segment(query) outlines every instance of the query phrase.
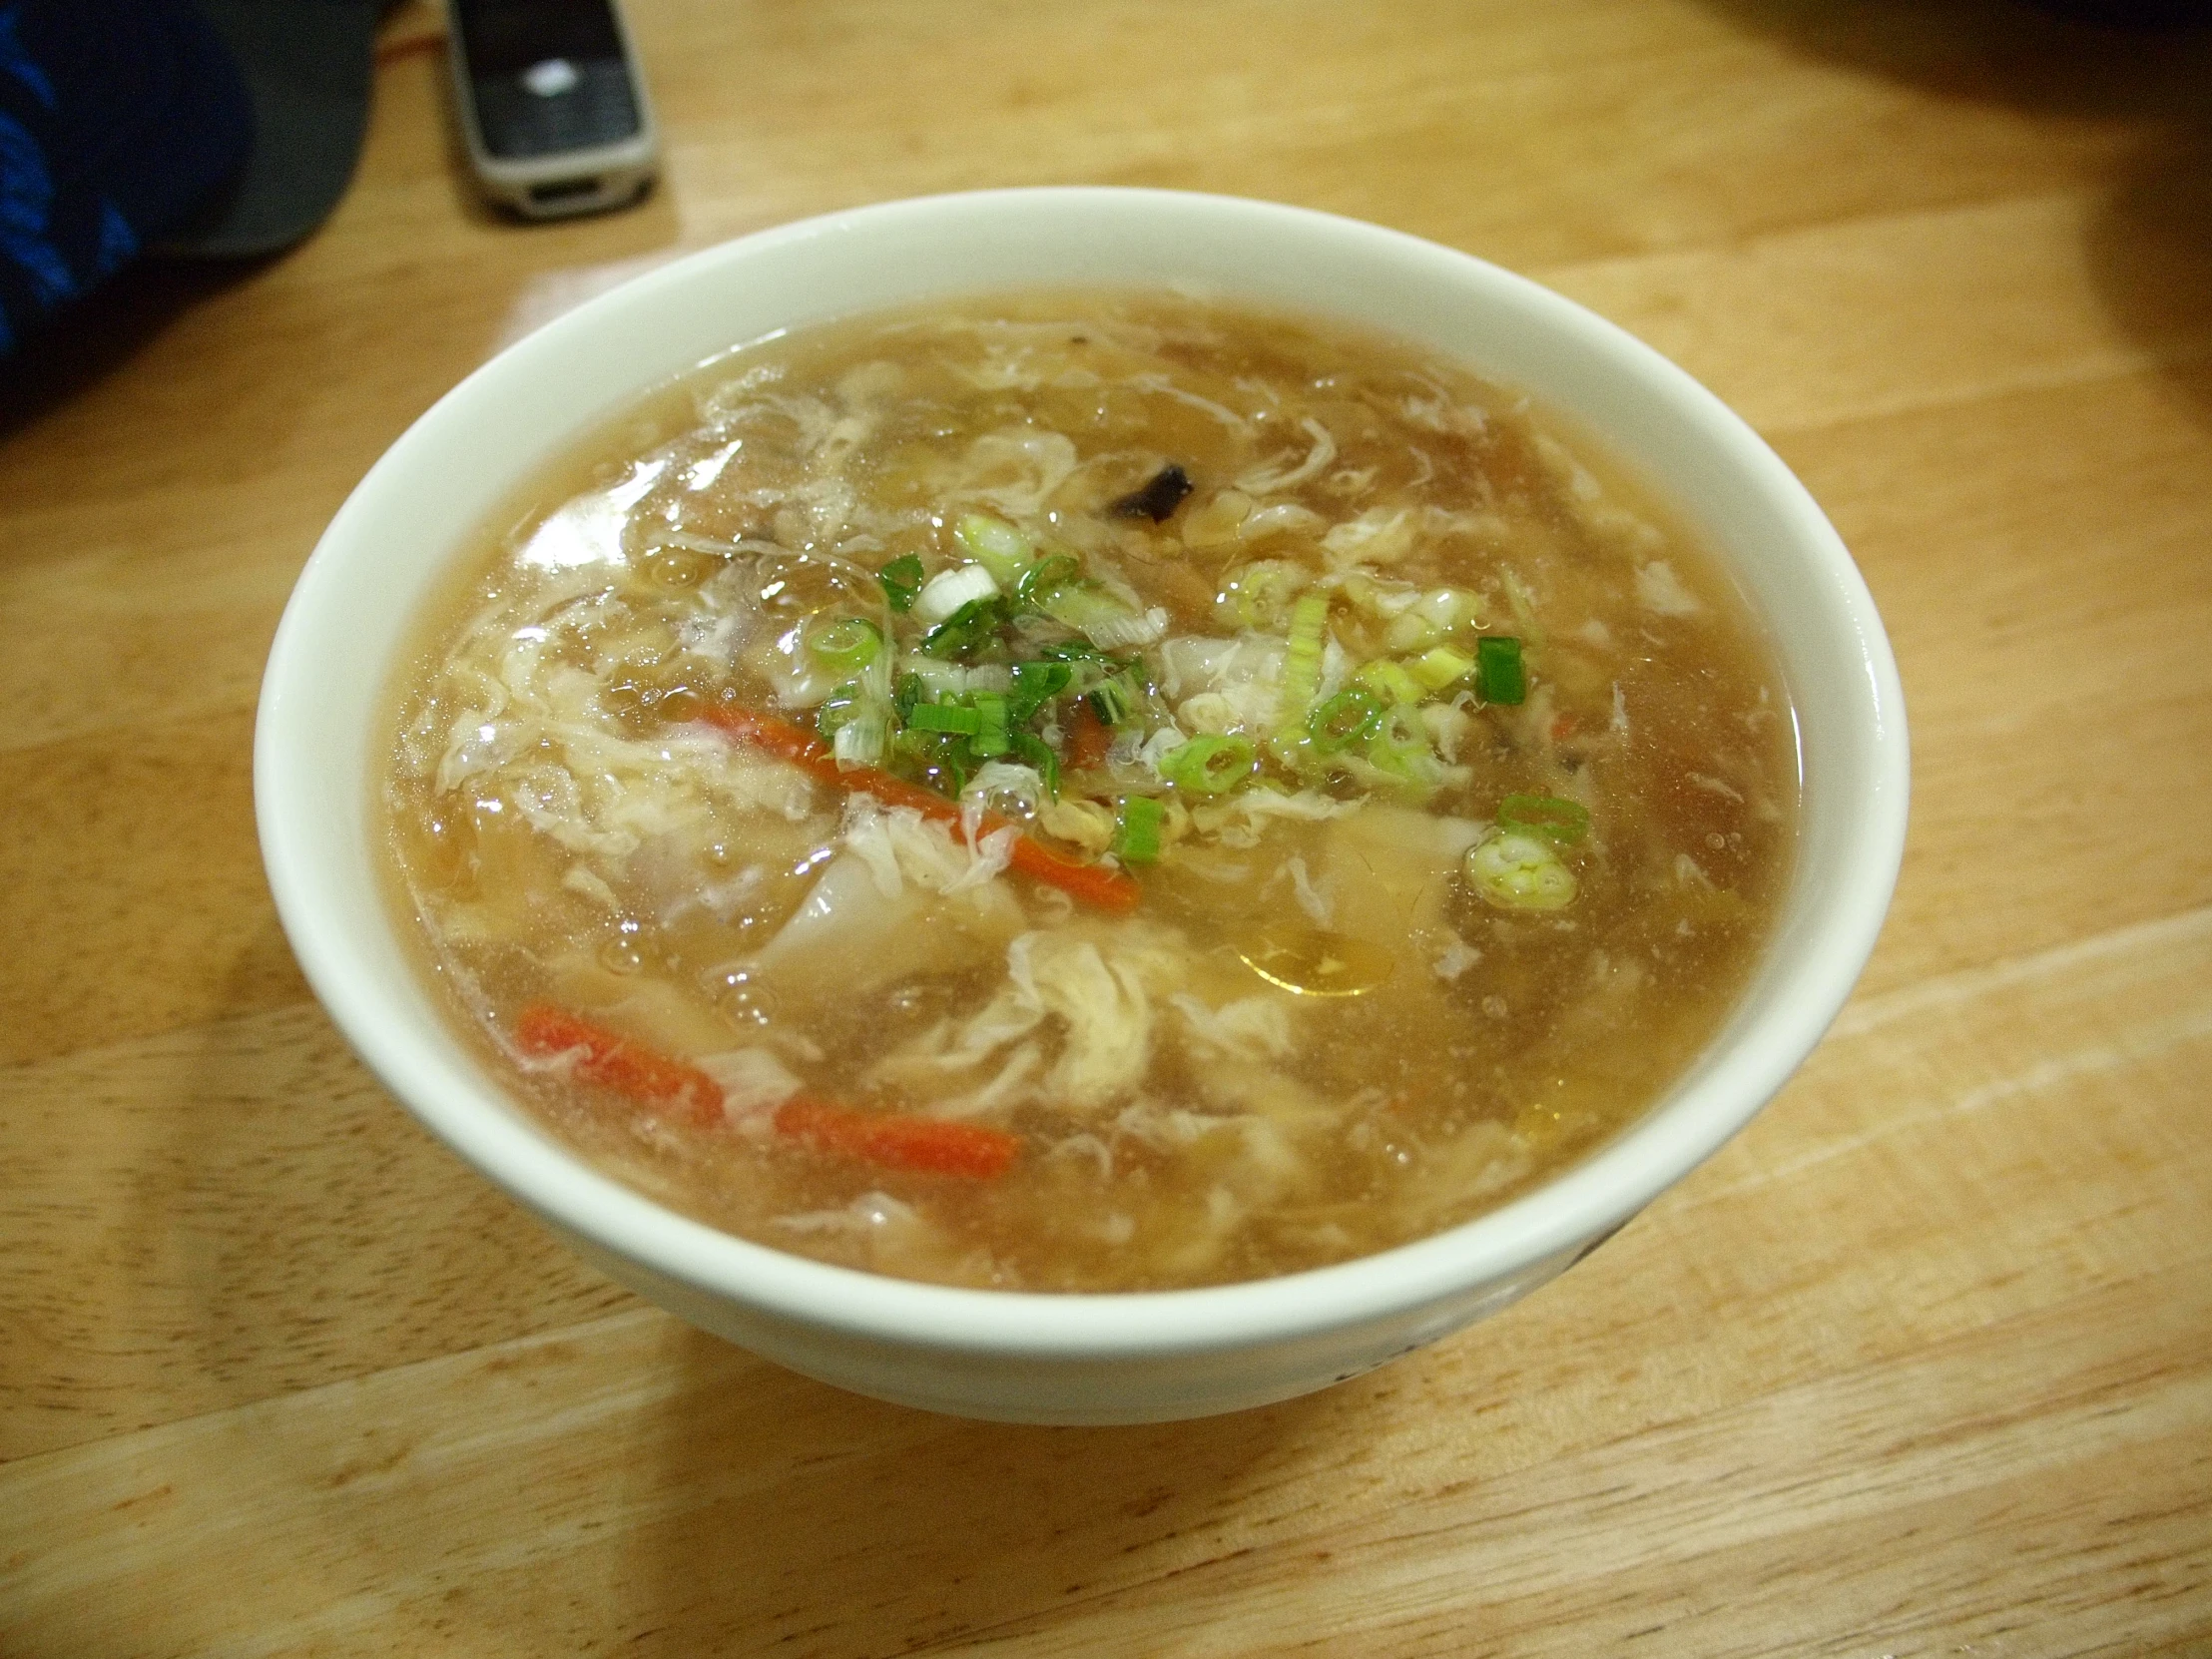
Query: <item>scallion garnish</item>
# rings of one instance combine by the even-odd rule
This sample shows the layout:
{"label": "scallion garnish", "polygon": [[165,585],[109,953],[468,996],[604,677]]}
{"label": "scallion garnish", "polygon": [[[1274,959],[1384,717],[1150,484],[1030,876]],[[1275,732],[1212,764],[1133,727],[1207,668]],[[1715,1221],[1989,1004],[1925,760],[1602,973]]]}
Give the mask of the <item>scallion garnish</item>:
{"label": "scallion garnish", "polygon": [[1013,664],[1010,672],[1013,690],[1011,716],[1013,725],[1024,725],[1041,706],[1068,689],[1074,673],[1068,663],[1055,661],[1033,661]]}
{"label": "scallion garnish", "polygon": [[982,728],[982,718],[975,709],[952,704],[917,704],[907,719],[908,726],[915,731],[954,735],[973,739]]}
{"label": "scallion garnish", "polygon": [[1104,724],[1111,727],[1123,724],[1130,718],[1134,708],[1135,696],[1125,676],[1117,675],[1104,681],[1089,694],[1089,701],[1094,712]]}
{"label": "scallion garnish", "polygon": [[1017,598],[1024,604],[1041,609],[1058,588],[1080,578],[1082,568],[1078,560],[1066,554],[1054,554],[1040,559],[1021,576],[1016,590]]}
{"label": "scallion garnish", "polygon": [[925,578],[924,566],[917,555],[907,554],[889,561],[878,574],[878,580],[884,590],[887,602],[894,612],[904,613],[909,610]]}
{"label": "scallion garnish", "polygon": [[1094,661],[1117,669],[1130,665],[1123,659],[1115,657],[1085,638],[1075,637],[1038,646],[1039,657],[1071,663]]}
{"label": "scallion garnish", "polygon": [[882,637],[873,624],[859,618],[844,618],[831,623],[815,633],[809,643],[812,654],[831,671],[843,674],[855,674],[869,665],[882,649]]}
{"label": "scallion garnish", "polygon": [[889,723],[880,705],[869,705],[861,708],[835,730],[832,742],[832,756],[840,768],[875,767],[882,763],[889,738]]}
{"label": "scallion garnish", "polygon": [[1509,636],[1486,636],[1477,641],[1476,688],[1478,697],[1486,703],[1511,706],[1525,702],[1526,683],[1519,639]]}
{"label": "scallion garnish", "polygon": [[1039,608],[1052,619],[1083,633],[1102,649],[1111,650],[1152,643],[1165,631],[1165,611],[1154,614],[1137,611],[1118,597],[1093,583],[1083,581],[1060,583],[1044,595]]}
{"label": "scallion garnish", "polygon": [[1158,763],[1162,777],[1182,791],[1209,796],[1226,792],[1252,775],[1258,761],[1254,744],[1244,737],[1229,735],[1202,735],[1166,753]]}
{"label": "scallion garnish", "polygon": [[1007,753],[1010,747],[1007,699],[1003,695],[989,692],[979,692],[973,695],[973,708],[979,724],[971,740],[970,749],[978,758],[988,758]]}
{"label": "scallion garnish", "polygon": [[824,738],[830,739],[865,706],[865,694],[857,681],[839,684],[822,703],[816,711],[817,729]]}
{"label": "scallion garnish", "polygon": [[1316,749],[1323,754],[1336,753],[1369,736],[1381,722],[1384,710],[1376,695],[1364,686],[1354,685],[1346,688],[1315,708],[1305,724]]}
{"label": "scallion garnish", "polygon": [[893,709],[902,724],[909,721],[912,711],[922,700],[926,689],[919,675],[909,672],[899,676],[894,684],[893,697]]}
{"label": "scallion garnish", "polygon": [[955,529],[955,537],[992,575],[1002,587],[1012,586],[1030,564],[1035,550],[1030,538],[1013,525],[983,514],[970,513],[963,516]]}
{"label": "scallion garnish", "polygon": [[1126,798],[1122,807],[1114,849],[1124,860],[1131,862],[1149,862],[1157,859],[1160,849],[1160,829],[1164,814],[1163,804],[1155,798],[1137,796]]}
{"label": "scallion garnish", "polygon": [[898,754],[915,762],[929,784],[941,793],[957,797],[965,787],[968,773],[964,758],[967,745],[961,735],[930,732],[909,727],[897,735],[892,747]]}
{"label": "scallion garnish", "polygon": [[1226,608],[1238,623],[1247,628],[1265,629],[1278,622],[1307,583],[1307,575],[1300,567],[1286,562],[1271,560],[1249,565],[1230,577],[1217,595],[1217,604]]}
{"label": "scallion garnish", "polygon": [[1327,592],[1303,593],[1293,606],[1282,685],[1282,705],[1285,734],[1298,736],[1319,686],[1330,601]]}
{"label": "scallion garnish", "polygon": [[1591,824],[1590,812],[1579,804],[1555,797],[1517,794],[1505,797],[1498,806],[1497,821],[1500,827],[1539,833],[1563,844],[1573,844],[1585,838]]}
{"label": "scallion garnish", "polygon": [[1402,666],[1385,658],[1378,658],[1364,665],[1354,677],[1359,683],[1366,686],[1387,702],[1398,704],[1418,704],[1424,700],[1427,691]]}
{"label": "scallion garnish", "polygon": [[1369,738],[1366,754],[1369,764],[1395,785],[1400,794],[1411,799],[1424,800],[1441,784],[1441,769],[1418,715],[1411,706],[1400,704],[1385,712]]}
{"label": "scallion garnish", "polygon": [[938,572],[924,584],[913,603],[912,615],[925,629],[941,624],[971,603],[999,598],[1002,590],[988,568],[980,563],[969,563]]}
{"label": "scallion garnish", "polygon": [[1007,615],[1006,603],[1001,596],[969,600],[922,636],[917,648],[922,654],[943,659],[968,655],[994,638]]}
{"label": "scallion garnish", "polygon": [[1431,692],[1439,692],[1458,682],[1478,666],[1476,660],[1445,646],[1437,646],[1427,651],[1408,665],[1409,677]]}
{"label": "scallion garnish", "polygon": [[1014,754],[1037,771],[1048,796],[1057,798],[1059,791],[1059,760],[1054,751],[1037,736],[1024,730],[1011,733],[1011,746]]}

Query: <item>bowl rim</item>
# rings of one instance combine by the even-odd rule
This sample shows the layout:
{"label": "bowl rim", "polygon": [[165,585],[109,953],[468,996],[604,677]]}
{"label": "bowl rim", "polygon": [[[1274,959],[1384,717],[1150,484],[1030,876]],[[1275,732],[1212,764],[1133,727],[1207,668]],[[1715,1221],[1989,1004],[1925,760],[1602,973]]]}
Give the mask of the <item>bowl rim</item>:
{"label": "bowl rim", "polygon": [[[1282,1344],[1449,1303],[1515,1272],[1607,1236],[1742,1129],[1814,1048],[1847,999],[1879,935],[1902,859],[1911,777],[1902,685],[1873,597],[1842,541],[1801,482],[1746,423],[1694,378],[1625,330],[1548,288],[1468,254],[1363,221],[1252,199],[1112,187],[1066,186],[954,193],[846,209],[750,234],[674,260],[586,300],[496,353],[441,397],[390,446],[348,496],[303,566],[273,642],[257,715],[254,769],[257,823],[278,917],[312,989],[353,1049],[410,1112],[486,1177],[561,1230],[689,1288],[771,1317],[866,1341],[945,1352],[1058,1361],[1164,1358]],[[1345,1263],[1264,1279],[1175,1291],[1060,1293],[961,1288],[903,1280],[787,1254],[680,1215],[582,1161],[473,1080],[428,1060],[365,982],[346,940],[322,924],[318,885],[330,882],[311,830],[316,795],[293,753],[320,635],[336,625],[333,576],[372,520],[375,498],[501,377],[568,352],[613,322],[713,275],[830,237],[844,242],[1005,214],[1181,217],[1272,236],[1327,239],[1378,259],[1411,263],[1575,341],[1668,400],[1724,447],[1753,490],[1790,519],[1857,658],[1870,747],[1865,795],[1851,804],[1856,856],[1822,877],[1820,947],[1789,974],[1777,1005],[1708,1069],[1564,1171],[1495,1209],[1436,1234]]]}

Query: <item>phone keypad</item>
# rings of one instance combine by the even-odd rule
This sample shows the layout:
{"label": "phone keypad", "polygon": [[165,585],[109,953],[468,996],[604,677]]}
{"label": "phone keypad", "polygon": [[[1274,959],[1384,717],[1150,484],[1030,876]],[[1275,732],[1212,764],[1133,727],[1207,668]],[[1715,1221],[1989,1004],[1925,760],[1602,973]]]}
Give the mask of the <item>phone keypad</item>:
{"label": "phone keypad", "polygon": [[641,123],[628,76],[620,61],[548,59],[517,74],[482,78],[475,86],[486,151],[499,160],[519,160],[614,144],[638,135]]}

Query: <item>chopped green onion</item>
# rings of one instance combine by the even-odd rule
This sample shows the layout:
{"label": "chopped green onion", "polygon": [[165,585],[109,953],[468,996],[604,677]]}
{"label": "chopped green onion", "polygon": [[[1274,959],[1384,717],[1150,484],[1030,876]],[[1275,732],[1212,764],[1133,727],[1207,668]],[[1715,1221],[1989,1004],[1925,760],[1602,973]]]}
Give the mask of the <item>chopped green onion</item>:
{"label": "chopped green onion", "polygon": [[919,731],[910,727],[897,735],[893,742],[894,751],[916,763],[932,788],[955,797],[964,789],[968,775],[966,743],[960,736]]}
{"label": "chopped green onion", "polygon": [[932,627],[945,621],[970,603],[998,598],[1000,590],[990,571],[978,562],[938,572],[926,582],[914,601],[912,615],[923,627]]}
{"label": "chopped green onion", "polygon": [[1324,754],[1336,753],[1369,736],[1379,725],[1384,712],[1375,694],[1363,686],[1350,686],[1329,699],[1313,711],[1305,724],[1316,749]]}
{"label": "chopped green onion", "polygon": [[1237,623],[1245,628],[1268,629],[1278,625],[1299,591],[1307,585],[1308,575],[1302,568],[1284,561],[1264,561],[1241,568],[1225,581],[1217,597],[1217,604],[1228,611]]}
{"label": "chopped green onion", "polygon": [[1426,692],[1423,686],[1401,666],[1384,658],[1378,658],[1364,665],[1355,677],[1356,681],[1372,690],[1387,702],[1395,704],[1417,704],[1424,700]]}
{"label": "chopped green onion", "polygon": [[1011,733],[1010,743],[1014,754],[1038,772],[1048,796],[1057,798],[1059,791],[1059,759],[1053,750],[1037,736],[1024,730]]}
{"label": "chopped green onion", "polygon": [[1406,652],[1424,649],[1436,643],[1442,634],[1435,624],[1415,609],[1408,609],[1390,619],[1384,634],[1384,643],[1393,651]]}
{"label": "chopped green onion", "polygon": [[916,648],[923,654],[942,659],[967,655],[993,639],[1006,617],[1007,607],[1002,597],[970,599],[924,635]]}
{"label": "chopped green onion", "polygon": [[1430,692],[1439,692],[1459,681],[1477,667],[1477,661],[1445,646],[1436,646],[1408,665],[1409,676]]}
{"label": "chopped green onion", "polygon": [[902,678],[911,678],[919,684],[919,701],[937,701],[956,700],[968,690],[967,672],[959,665],[923,656],[916,652],[901,659]]}
{"label": "chopped green onion", "polygon": [[855,674],[872,662],[881,650],[883,638],[873,624],[859,618],[844,618],[830,624],[815,634],[810,641],[810,649],[815,657],[833,672]]}
{"label": "chopped green onion", "polygon": [[854,680],[835,687],[816,710],[817,731],[825,738],[833,738],[837,730],[861,711],[866,701],[862,687]]}
{"label": "chopped green onion", "polygon": [[1295,737],[1300,731],[1319,686],[1329,609],[1329,595],[1320,591],[1302,594],[1293,607],[1282,685],[1282,707],[1285,735]]}
{"label": "chopped green onion", "polygon": [[1010,748],[1007,699],[1003,695],[989,692],[977,692],[973,698],[973,707],[979,723],[970,745],[971,751],[979,758],[989,758],[1006,753]]}
{"label": "chopped green onion", "polygon": [[1251,776],[1257,765],[1256,748],[1250,740],[1239,736],[1203,735],[1167,752],[1159,761],[1160,774],[1179,789],[1208,796],[1224,793]]}
{"label": "chopped green onion", "polygon": [[816,721],[819,734],[831,742],[833,755],[841,766],[879,765],[891,733],[890,712],[877,692],[871,692],[862,680],[856,679],[839,684],[817,709]]}
{"label": "chopped green onion", "polygon": [[893,709],[902,725],[909,720],[912,712],[924,695],[924,686],[919,676],[912,673],[901,674],[896,681],[893,696]]}
{"label": "chopped green onion", "polygon": [[1133,712],[1135,697],[1126,677],[1118,675],[1103,682],[1089,694],[1089,701],[1094,712],[1105,725],[1118,726],[1126,722]]}
{"label": "chopped green onion", "polygon": [[925,577],[924,566],[917,555],[907,554],[889,561],[877,575],[890,607],[894,612],[903,613],[910,609]]}
{"label": "chopped green onion", "polygon": [[972,738],[981,731],[982,718],[975,709],[949,704],[920,704],[913,709],[907,723],[912,730],[928,733],[943,733]]}
{"label": "chopped green onion", "polygon": [[955,537],[991,574],[1002,587],[1011,586],[1029,565],[1035,549],[1029,537],[1012,525],[987,515],[971,513],[963,516],[955,530]]}
{"label": "chopped green onion", "polygon": [[1486,636],[1477,642],[1476,677],[1477,695],[1486,703],[1511,706],[1524,703],[1526,695],[1526,682],[1519,639],[1509,636]]}
{"label": "chopped green onion", "polygon": [[1123,803],[1114,849],[1124,859],[1131,862],[1149,862],[1157,859],[1160,848],[1160,827],[1165,811],[1160,800],[1149,797],[1128,797]]}
{"label": "chopped green onion", "polygon": [[1011,670],[1012,689],[1012,718],[1015,725],[1023,724],[1046,702],[1067,690],[1073,678],[1073,671],[1067,662],[1033,661],[1014,664]]}
{"label": "chopped green onion", "polygon": [[1554,797],[1516,794],[1504,797],[1498,808],[1497,821],[1502,827],[1540,833],[1563,844],[1574,844],[1583,839],[1590,829],[1591,819],[1589,812],[1577,803]]}
{"label": "chopped green onion", "polygon": [[1538,836],[1501,828],[1469,849],[1462,863],[1466,878],[1489,903],[1505,909],[1553,910],[1564,907],[1575,898],[1578,885],[1575,875],[1546,841]]}
{"label": "chopped green onion", "polygon": [[832,756],[840,768],[879,766],[884,758],[889,739],[889,722],[879,706],[870,705],[859,710],[835,730],[832,741]]}
{"label": "chopped green onion", "polygon": [[1114,595],[1088,583],[1069,583],[1058,585],[1043,597],[1039,607],[1052,619],[1083,633],[1096,645],[1107,650],[1152,643],[1164,632],[1164,623],[1133,608]]}
{"label": "chopped green onion", "polygon": [[1325,593],[1315,592],[1301,595],[1294,606],[1288,638],[1290,657],[1311,662],[1319,669],[1329,610],[1329,596]]}
{"label": "chopped green onion", "polygon": [[1023,603],[1041,609],[1052,594],[1062,586],[1080,579],[1083,568],[1076,558],[1064,554],[1053,554],[1040,559],[1021,576],[1016,591],[1017,598]]}
{"label": "chopped green onion", "polygon": [[1369,740],[1366,754],[1369,763],[1404,796],[1423,801],[1442,783],[1442,770],[1415,709],[1400,704],[1385,713]]}
{"label": "chopped green onion", "polygon": [[1096,662],[1119,668],[1130,666],[1130,662],[1115,657],[1085,638],[1070,638],[1037,647],[1041,657],[1071,663]]}

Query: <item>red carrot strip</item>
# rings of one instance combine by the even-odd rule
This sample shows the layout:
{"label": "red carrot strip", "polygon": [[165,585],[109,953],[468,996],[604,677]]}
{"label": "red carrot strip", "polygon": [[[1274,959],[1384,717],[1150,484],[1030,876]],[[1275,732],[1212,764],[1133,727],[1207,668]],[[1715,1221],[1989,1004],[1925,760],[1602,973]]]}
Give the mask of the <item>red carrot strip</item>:
{"label": "red carrot strip", "polygon": [[[927,818],[956,825],[962,816],[959,805],[925,788],[872,767],[840,767],[828,747],[802,728],[758,710],[717,705],[701,717],[737,739],[800,768],[816,780],[836,789],[868,795],[888,805],[914,808]],[[1138,883],[1123,871],[1066,857],[1028,835],[1018,832],[1011,846],[1009,865],[1022,873],[1055,886],[1093,907],[1114,911],[1133,910],[1142,895]],[[1002,816],[984,813],[978,833],[990,833],[1009,825]]]}
{"label": "red carrot strip", "polygon": [[708,1125],[720,1120],[725,1098],[723,1089],[709,1074],[687,1063],[662,1054],[557,1005],[536,1003],[525,1006],[515,1020],[514,1039],[523,1053],[540,1059],[575,1054],[575,1074],[588,1082],[612,1090],[653,1111]]}
{"label": "red carrot strip", "polygon": [[838,782],[836,764],[830,751],[819,738],[794,724],[744,706],[715,704],[709,706],[701,718],[737,738],[830,782]]}
{"label": "red carrot strip", "polygon": [[801,727],[764,712],[742,707],[714,706],[702,718],[736,738],[802,769],[820,782],[841,790],[868,794],[888,805],[913,807],[931,818],[955,823],[961,815],[958,805],[928,789],[869,766],[840,767],[828,746]]}
{"label": "red carrot strip", "polygon": [[1104,765],[1113,742],[1113,730],[1095,713],[1087,698],[1077,700],[1069,714],[1065,730],[1068,747],[1067,765],[1074,770],[1091,770]]}
{"label": "red carrot strip", "polygon": [[[774,1116],[776,1130],[819,1150],[893,1168],[978,1179],[996,1178],[1009,1168],[1020,1148],[1019,1138],[1002,1131],[962,1122],[855,1111],[800,1094],[787,1101]],[[702,1127],[720,1122],[725,1096],[719,1084],[703,1070],[659,1052],[555,1004],[533,1003],[520,1010],[514,1025],[515,1044],[526,1054],[539,1059],[573,1055],[575,1075],[657,1112],[688,1116]]]}
{"label": "red carrot strip", "polygon": [[[1124,913],[1136,907],[1142,895],[1138,883],[1126,873],[1102,864],[1082,862],[1065,857],[1027,834],[1018,834],[1012,844],[1008,863],[1016,870],[1057,887],[1079,901],[1099,909]],[[1004,823],[993,815],[985,814],[982,826],[985,833]]]}
{"label": "red carrot strip", "polygon": [[1020,1149],[1020,1140],[1010,1133],[965,1122],[851,1110],[800,1094],[779,1107],[774,1120],[777,1131],[815,1149],[890,1168],[984,1180],[996,1178],[1007,1171]]}

